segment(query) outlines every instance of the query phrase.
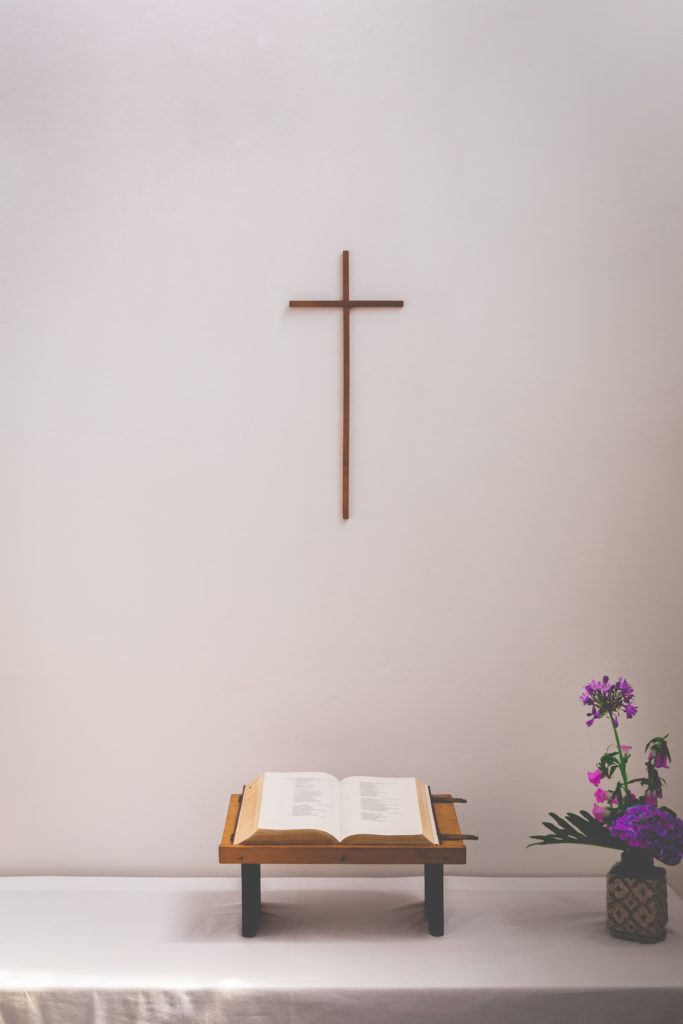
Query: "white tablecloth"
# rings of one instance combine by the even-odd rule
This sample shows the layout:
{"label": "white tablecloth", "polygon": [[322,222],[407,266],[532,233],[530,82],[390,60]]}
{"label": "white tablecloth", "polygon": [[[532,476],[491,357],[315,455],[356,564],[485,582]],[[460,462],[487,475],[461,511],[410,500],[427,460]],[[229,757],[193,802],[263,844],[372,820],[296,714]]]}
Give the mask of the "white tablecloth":
{"label": "white tablecloth", "polygon": [[338,1024],[576,1024],[683,1024],[683,903],[670,891],[670,931],[666,941],[649,947],[613,939],[605,930],[604,879],[491,879],[456,877],[446,878],[446,935],[438,939],[427,934],[421,903],[422,878],[271,878],[263,871],[264,916],[257,938],[241,938],[239,879],[0,878],[0,1023],[5,1024]]}

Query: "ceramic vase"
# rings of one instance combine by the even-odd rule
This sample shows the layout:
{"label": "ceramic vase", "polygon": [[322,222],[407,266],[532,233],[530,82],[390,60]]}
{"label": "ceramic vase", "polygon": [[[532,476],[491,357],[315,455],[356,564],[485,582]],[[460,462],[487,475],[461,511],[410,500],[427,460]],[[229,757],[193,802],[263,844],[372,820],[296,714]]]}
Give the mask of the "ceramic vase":
{"label": "ceramic vase", "polygon": [[653,943],[665,939],[668,916],[667,899],[666,872],[664,868],[654,866],[653,858],[642,850],[633,849],[624,851],[620,861],[607,873],[607,927],[611,934],[619,938],[644,943]]}

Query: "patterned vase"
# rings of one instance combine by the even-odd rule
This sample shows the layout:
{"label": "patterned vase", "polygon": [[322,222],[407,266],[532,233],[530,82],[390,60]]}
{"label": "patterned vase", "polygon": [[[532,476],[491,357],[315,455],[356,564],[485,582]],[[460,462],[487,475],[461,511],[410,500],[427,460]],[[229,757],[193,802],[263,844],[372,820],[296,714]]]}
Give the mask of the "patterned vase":
{"label": "patterned vase", "polygon": [[653,943],[665,939],[668,918],[666,872],[664,868],[654,867],[653,858],[643,851],[633,849],[622,852],[621,861],[614,865],[607,875],[607,927],[611,934],[619,938],[644,943]]}

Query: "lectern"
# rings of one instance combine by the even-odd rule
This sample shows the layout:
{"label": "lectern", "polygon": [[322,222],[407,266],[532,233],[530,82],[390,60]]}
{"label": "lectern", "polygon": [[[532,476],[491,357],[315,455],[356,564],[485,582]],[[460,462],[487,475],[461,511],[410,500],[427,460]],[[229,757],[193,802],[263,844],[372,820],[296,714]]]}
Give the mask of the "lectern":
{"label": "lectern", "polygon": [[370,865],[424,865],[424,904],[430,935],[441,937],[444,933],[444,900],[443,877],[445,864],[464,864],[466,860],[465,840],[475,840],[478,836],[462,834],[454,805],[465,801],[447,794],[433,794],[429,791],[439,843],[428,846],[339,844],[331,845],[301,844],[235,845],[234,838],[242,802],[242,794],[233,794],[230,799],[223,836],[219,848],[219,864],[240,864],[242,888],[242,936],[250,937],[256,936],[261,910],[261,864]]}

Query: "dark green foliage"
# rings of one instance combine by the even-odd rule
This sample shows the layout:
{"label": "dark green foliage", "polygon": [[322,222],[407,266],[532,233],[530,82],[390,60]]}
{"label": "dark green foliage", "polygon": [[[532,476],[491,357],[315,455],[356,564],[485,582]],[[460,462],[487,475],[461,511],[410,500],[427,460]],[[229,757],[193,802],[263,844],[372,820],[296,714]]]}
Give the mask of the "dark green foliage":
{"label": "dark green foliage", "polygon": [[[619,768],[619,759],[618,754],[615,750],[614,752],[606,752],[600,759],[597,766],[606,778],[611,778],[616,770]],[[629,755],[627,754],[624,760],[628,760]]]}
{"label": "dark green foliage", "polygon": [[533,841],[527,846],[540,845],[549,845],[563,843],[604,847],[613,849],[624,850],[626,844],[612,836],[607,828],[586,811],[582,810],[578,813],[568,812],[564,818],[552,812],[548,812],[554,823],[546,820],[542,824],[549,831],[542,835],[530,836]]}

